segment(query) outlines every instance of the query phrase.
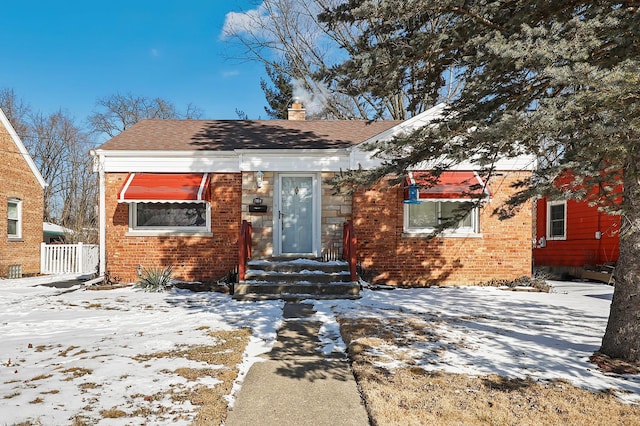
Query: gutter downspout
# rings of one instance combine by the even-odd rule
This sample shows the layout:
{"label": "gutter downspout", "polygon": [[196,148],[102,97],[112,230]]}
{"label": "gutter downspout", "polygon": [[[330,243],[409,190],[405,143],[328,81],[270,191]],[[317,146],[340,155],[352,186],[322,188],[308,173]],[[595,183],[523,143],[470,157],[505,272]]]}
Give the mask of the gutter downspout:
{"label": "gutter downspout", "polygon": [[105,276],[106,268],[106,206],[106,184],[104,168],[104,163],[105,159],[103,153],[98,153],[92,149],[91,154],[94,158],[94,171],[97,171],[99,176],[99,272],[98,274],[100,278]]}

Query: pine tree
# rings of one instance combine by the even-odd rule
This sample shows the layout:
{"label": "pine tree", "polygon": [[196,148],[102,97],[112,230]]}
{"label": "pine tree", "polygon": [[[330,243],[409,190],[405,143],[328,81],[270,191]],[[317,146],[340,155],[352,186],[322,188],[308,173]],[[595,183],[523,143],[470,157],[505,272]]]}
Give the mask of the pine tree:
{"label": "pine tree", "polygon": [[[226,41],[243,47],[243,57],[234,59],[259,61],[269,67],[274,65],[274,58],[285,58],[289,67],[278,69],[292,79],[317,100],[322,100],[322,110],[317,104],[315,118],[344,119],[376,119],[380,117],[388,119],[403,120],[420,113],[455,90],[439,91],[430,77],[439,75],[434,59],[438,57],[437,51],[433,49],[431,57],[415,64],[398,68],[394,74],[380,74],[376,78],[387,84],[386,90],[367,91],[367,81],[341,80],[341,72],[333,73],[333,67],[342,62],[345,57],[350,55],[353,61],[344,66],[374,68],[382,66],[398,52],[410,53],[411,48],[389,44],[385,55],[380,54],[371,58],[358,58],[359,44],[385,44],[387,27],[377,31],[369,31],[369,20],[376,22],[378,12],[374,10],[363,18],[358,17],[344,22],[332,21],[328,26],[317,17],[343,1],[341,0],[261,0],[257,9],[235,14],[226,20],[223,29],[223,36]],[[413,17],[420,2],[415,0],[366,2],[392,5],[384,13],[391,12],[396,8],[405,14],[398,19],[401,26],[407,15],[417,25],[410,29],[415,36],[420,35],[425,41],[419,48],[429,47],[425,40],[431,40],[440,26],[447,24],[437,16],[429,16],[427,25],[421,25],[422,16]]]}
{"label": "pine tree", "polygon": [[[588,200],[604,209],[622,214],[620,255],[616,271],[616,282],[609,320],[601,348],[604,354],[629,361],[640,361],[640,162],[640,14],[638,1],[506,1],[352,0],[322,16],[328,23],[368,21],[369,31],[389,35],[384,44],[361,40],[357,45],[360,51],[351,54],[353,63],[373,63],[375,58],[385,58],[373,67],[343,66],[343,80],[363,83],[367,91],[384,90],[389,83],[382,78],[414,64],[431,63],[437,53],[437,74],[425,77],[424,90],[428,90],[427,77],[435,87],[445,87],[449,79],[443,67],[455,67],[454,80],[461,83],[460,92],[450,104],[438,126],[423,129],[376,147],[387,161],[379,168],[370,172],[354,171],[345,175],[335,183],[346,185],[368,184],[391,172],[401,176],[407,168],[424,161],[432,161],[438,171],[471,157],[489,175],[496,159],[528,154],[540,159],[531,179],[521,182],[519,191],[509,202],[494,212],[505,217],[537,195]],[[414,28],[429,28],[429,19],[437,15],[446,20],[431,37],[423,37]],[[569,170],[571,184],[560,187],[556,184],[559,175],[567,176]],[[598,194],[588,194],[591,188],[597,188]]]}
{"label": "pine tree", "polygon": [[269,107],[264,107],[265,111],[271,119],[287,119],[288,112],[293,96],[293,86],[289,68],[286,62],[265,65],[265,70],[274,87],[270,87],[268,82],[263,79],[260,82],[261,87],[265,94]]}
{"label": "pine tree", "polygon": [[348,55],[347,60],[319,73],[327,80],[337,82],[335,90],[350,96],[364,96],[374,104],[378,116],[389,115],[395,119],[407,119],[440,102],[448,100],[456,93],[456,85],[449,73],[456,65],[456,58],[442,55],[447,39],[442,32],[452,25],[453,16],[432,3],[419,0],[364,1],[347,2],[333,10],[320,14],[319,19],[333,29],[339,21],[361,29],[362,34],[355,43],[341,45]]}

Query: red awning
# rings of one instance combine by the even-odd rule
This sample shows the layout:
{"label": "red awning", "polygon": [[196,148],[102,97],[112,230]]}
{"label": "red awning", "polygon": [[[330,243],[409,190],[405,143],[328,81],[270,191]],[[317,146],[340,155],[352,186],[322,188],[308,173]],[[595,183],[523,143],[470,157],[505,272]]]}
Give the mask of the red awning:
{"label": "red awning", "polygon": [[130,173],[124,184],[118,194],[118,202],[187,202],[210,201],[210,181],[208,173]]}
{"label": "red awning", "polygon": [[[406,185],[414,184],[419,186],[418,195],[420,199],[470,199],[487,198],[491,196],[490,189],[474,171],[445,171],[440,174],[437,183],[431,185],[432,174],[428,171],[412,171],[407,174]],[[405,199],[408,199],[408,191],[405,189]]]}

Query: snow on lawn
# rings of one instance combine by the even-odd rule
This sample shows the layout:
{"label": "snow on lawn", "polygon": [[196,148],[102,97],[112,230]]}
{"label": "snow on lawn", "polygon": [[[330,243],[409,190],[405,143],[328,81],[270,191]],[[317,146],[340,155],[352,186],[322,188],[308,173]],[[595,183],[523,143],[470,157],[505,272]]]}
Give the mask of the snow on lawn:
{"label": "snow on lawn", "polygon": [[[399,345],[393,348],[377,348],[377,354],[383,366],[391,369],[405,364],[407,357],[425,369],[475,375],[498,374],[510,378],[564,379],[577,386],[593,390],[613,389],[623,400],[640,402],[640,376],[604,374],[587,360],[600,346],[607,322],[613,288],[599,283],[550,281],[551,293],[537,293],[506,291],[491,287],[468,287],[409,289],[398,289],[391,291],[363,291],[362,299],[355,301],[315,301],[315,308],[320,318],[332,318],[334,313],[346,317],[373,317],[387,319],[389,324],[398,319],[424,322],[424,327],[437,338],[417,339],[407,345]],[[329,349],[336,345],[335,338],[337,324],[327,321],[324,330],[324,346]]]}
{"label": "snow on lawn", "polygon": [[[180,367],[204,368],[212,366],[181,358],[156,358],[141,363],[131,357],[170,350],[180,345],[209,345],[212,339],[206,332],[250,327],[253,333],[240,368],[240,381],[259,354],[270,350],[282,318],[282,301],[236,302],[226,295],[175,290],[165,293],[147,293],[130,288],[106,291],[91,291],[24,285],[22,280],[0,280],[0,423],[7,424],[26,422],[45,424],[68,424],[79,412],[102,425],[122,424],[122,419],[101,419],[100,411],[116,407],[133,413],[139,400],[130,396],[166,393],[175,387],[217,386],[212,379],[189,382],[173,372]],[[376,317],[397,325],[398,320],[423,324],[432,339],[409,339],[393,348],[379,348],[385,367],[401,366],[409,358],[426,369],[480,375],[494,373],[509,377],[531,377],[539,379],[565,379],[578,386],[594,390],[614,389],[627,401],[640,401],[640,377],[602,374],[587,360],[599,347],[606,325],[613,287],[594,283],[551,282],[552,294],[505,291],[490,287],[399,289],[391,291],[364,291],[360,300],[315,300],[316,317],[324,323],[320,331],[325,354],[344,350],[335,314],[347,317]],[[188,424],[197,410],[188,402],[176,403],[167,398],[153,403],[169,412],[181,413],[176,424]],[[152,414],[144,418],[126,418],[127,424],[162,423]],[[236,382],[232,395],[241,385]]]}
{"label": "snow on lawn", "polygon": [[[196,293],[178,289],[163,293],[148,293],[130,288],[106,291],[69,290],[27,285],[28,280],[0,280],[0,424],[28,422],[40,424],[69,424],[76,415],[81,414],[101,424],[122,424],[122,419],[101,419],[100,411],[116,407],[131,413],[142,406],[149,407],[150,401],[131,395],[152,395],[178,388],[193,388],[199,385],[214,387],[217,382],[211,378],[188,381],[174,372],[178,368],[212,368],[211,365],[182,358],[154,358],[140,363],[131,357],[171,350],[181,345],[211,345],[210,331],[250,327],[253,333],[239,372],[244,375],[257,355],[270,350],[282,317],[282,301],[239,303],[220,293]],[[181,420],[173,424],[190,424],[197,409],[187,401],[177,405],[166,396],[163,400],[152,402],[156,408],[163,407]],[[160,420],[152,415],[141,418],[127,418],[127,424],[156,423]]]}

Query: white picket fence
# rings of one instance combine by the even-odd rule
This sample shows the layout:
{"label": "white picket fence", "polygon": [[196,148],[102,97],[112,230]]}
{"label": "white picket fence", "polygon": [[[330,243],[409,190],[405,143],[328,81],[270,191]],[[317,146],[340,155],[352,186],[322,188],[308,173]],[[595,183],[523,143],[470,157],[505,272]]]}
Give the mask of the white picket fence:
{"label": "white picket fence", "polygon": [[66,274],[70,273],[91,274],[98,271],[99,255],[99,246],[92,244],[85,244],[81,243],[75,244],[49,244],[41,243],[41,274]]}

